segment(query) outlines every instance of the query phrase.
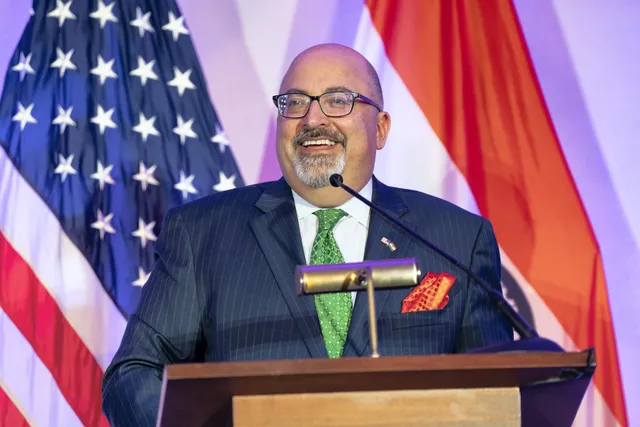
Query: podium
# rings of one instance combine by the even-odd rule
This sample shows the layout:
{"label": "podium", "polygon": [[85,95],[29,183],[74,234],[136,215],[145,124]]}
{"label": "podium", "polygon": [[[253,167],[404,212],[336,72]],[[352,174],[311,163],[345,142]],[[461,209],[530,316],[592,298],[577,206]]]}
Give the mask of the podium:
{"label": "podium", "polygon": [[516,343],[510,351],[494,352],[490,349],[464,354],[370,358],[308,359],[170,365],[165,368],[158,420],[158,425],[191,427],[210,426],[256,427],[323,426],[457,426],[571,426],[594,371],[595,365],[593,349],[577,352],[519,350]]}

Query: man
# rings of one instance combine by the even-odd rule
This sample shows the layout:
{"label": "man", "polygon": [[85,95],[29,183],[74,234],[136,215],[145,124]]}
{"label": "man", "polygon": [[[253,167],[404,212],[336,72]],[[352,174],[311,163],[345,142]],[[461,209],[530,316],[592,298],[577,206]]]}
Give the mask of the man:
{"label": "man", "polygon": [[344,45],[318,45],[303,52],[293,61],[274,100],[279,114],[277,125],[277,155],[284,177],[279,180],[217,194],[169,211],[156,247],[156,265],[142,293],[138,308],[129,321],[122,344],[104,378],[104,411],[113,425],[155,425],[163,368],[166,364],[188,362],[343,357],[369,355],[366,294],[350,295],[296,296],[294,274],[297,265],[415,257],[422,272],[447,273],[456,278],[445,307],[439,310],[401,313],[402,301],[412,289],[381,290],[377,292],[379,347],[380,355],[413,355],[459,352],[512,339],[511,328],[492,306],[483,290],[462,272],[344,191],[329,185],[329,176],[341,172],[345,183],[416,230],[473,269],[480,276],[500,291],[500,264],[498,247],[490,223],[449,203],[418,192],[388,187],[372,177],[376,152],[384,147],[392,120],[383,109],[383,98],[376,72],[364,57]]}

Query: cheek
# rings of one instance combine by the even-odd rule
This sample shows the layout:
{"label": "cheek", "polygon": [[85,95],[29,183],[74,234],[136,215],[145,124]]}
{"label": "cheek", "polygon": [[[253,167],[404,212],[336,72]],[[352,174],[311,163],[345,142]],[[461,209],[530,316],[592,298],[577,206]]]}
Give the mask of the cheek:
{"label": "cheek", "polygon": [[347,153],[349,157],[366,158],[371,157],[376,150],[377,130],[368,124],[364,119],[360,117],[359,120],[353,122],[347,133],[346,128],[344,131],[348,141],[347,145],[348,147]]}
{"label": "cheek", "polygon": [[278,151],[283,150],[288,151],[290,147],[290,143],[295,135],[295,125],[283,119],[278,119],[282,121],[277,122],[276,133],[276,142]]}

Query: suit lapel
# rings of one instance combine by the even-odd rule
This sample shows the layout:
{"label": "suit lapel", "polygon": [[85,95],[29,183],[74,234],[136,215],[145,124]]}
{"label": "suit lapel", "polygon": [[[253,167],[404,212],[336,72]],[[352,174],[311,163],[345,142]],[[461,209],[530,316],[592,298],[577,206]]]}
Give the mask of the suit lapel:
{"label": "suit lapel", "polygon": [[290,188],[283,178],[267,187],[255,206],[264,212],[251,221],[250,225],[273,273],[282,294],[306,345],[312,357],[327,357],[326,349],[321,332],[313,295],[298,296],[295,291],[294,275],[296,266],[305,264],[304,254],[295,207]]}
{"label": "suit lapel", "polygon": [[[364,260],[374,260],[395,259],[407,257],[413,239],[402,230],[391,223],[386,219],[371,210],[368,234]],[[356,298],[349,331],[345,348],[344,356],[362,356],[369,342],[368,307],[366,291],[360,291]],[[373,181],[373,186],[372,202],[397,218],[402,218],[409,210],[397,191],[380,183],[374,176]],[[391,290],[375,290],[376,319],[378,319],[385,305]],[[396,250],[392,252],[381,240],[384,236],[395,244]],[[415,227],[404,218],[402,219],[409,227]],[[401,307],[397,307],[398,313]]]}

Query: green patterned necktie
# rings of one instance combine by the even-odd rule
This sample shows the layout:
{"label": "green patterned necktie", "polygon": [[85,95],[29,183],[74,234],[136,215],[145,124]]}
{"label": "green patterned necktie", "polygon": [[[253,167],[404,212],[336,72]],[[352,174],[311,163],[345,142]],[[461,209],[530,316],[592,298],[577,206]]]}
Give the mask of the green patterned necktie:
{"label": "green patterned necktie", "polygon": [[[315,303],[321,328],[329,358],[341,358],[349,327],[352,310],[352,298],[350,293],[337,293],[319,294],[315,295]],[[310,261],[311,265],[344,263],[344,258],[333,236],[333,229],[337,223],[347,213],[339,209],[328,209],[314,212],[319,220],[318,231],[313,243]]]}

